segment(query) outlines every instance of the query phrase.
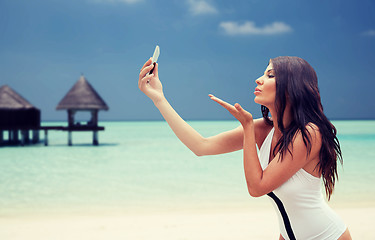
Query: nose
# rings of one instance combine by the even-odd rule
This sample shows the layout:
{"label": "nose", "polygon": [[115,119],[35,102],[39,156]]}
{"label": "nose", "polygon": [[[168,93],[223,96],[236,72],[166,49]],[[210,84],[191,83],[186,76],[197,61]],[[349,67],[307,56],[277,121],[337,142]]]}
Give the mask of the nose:
{"label": "nose", "polygon": [[262,77],[260,77],[254,81],[259,85],[262,85],[263,84],[263,80]]}

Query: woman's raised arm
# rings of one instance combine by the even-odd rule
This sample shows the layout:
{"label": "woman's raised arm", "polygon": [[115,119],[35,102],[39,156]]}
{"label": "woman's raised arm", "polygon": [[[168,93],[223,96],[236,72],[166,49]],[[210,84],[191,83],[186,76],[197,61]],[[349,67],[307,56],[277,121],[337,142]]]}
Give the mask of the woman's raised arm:
{"label": "woman's raised arm", "polygon": [[147,95],[153,102],[169,125],[175,134],[192,152],[198,156],[219,154],[236,151],[242,149],[243,143],[243,132],[242,125],[232,130],[218,134],[218,135],[206,138],[201,136],[198,132],[182,119],[169,103],[163,94],[162,85],[159,79],[158,72],[158,64],[156,64],[153,74],[146,74],[154,67],[151,60],[150,58],[142,68],[140,72],[138,85],[141,91]]}

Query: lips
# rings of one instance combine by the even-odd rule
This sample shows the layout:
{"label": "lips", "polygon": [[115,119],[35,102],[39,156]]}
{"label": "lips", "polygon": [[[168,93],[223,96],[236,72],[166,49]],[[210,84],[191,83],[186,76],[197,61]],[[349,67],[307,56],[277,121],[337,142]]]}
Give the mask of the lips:
{"label": "lips", "polygon": [[257,87],[256,89],[255,87],[254,95],[256,95],[256,96],[260,94],[261,92],[261,90]]}

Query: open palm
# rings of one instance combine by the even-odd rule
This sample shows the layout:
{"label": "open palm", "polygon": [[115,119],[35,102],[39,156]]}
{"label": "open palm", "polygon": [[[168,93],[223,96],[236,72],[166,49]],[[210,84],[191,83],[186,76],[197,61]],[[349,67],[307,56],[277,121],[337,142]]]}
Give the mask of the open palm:
{"label": "open palm", "polygon": [[236,103],[234,106],[218,98],[211,94],[208,96],[214,101],[218,103],[226,109],[244,126],[248,124],[253,122],[253,119],[252,114],[243,109],[240,105],[241,104]]}

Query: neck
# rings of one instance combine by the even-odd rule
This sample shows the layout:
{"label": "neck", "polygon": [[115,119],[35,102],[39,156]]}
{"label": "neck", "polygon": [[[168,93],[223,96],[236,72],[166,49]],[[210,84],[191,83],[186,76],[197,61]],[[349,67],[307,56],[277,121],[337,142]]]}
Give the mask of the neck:
{"label": "neck", "polygon": [[[275,131],[276,136],[281,136],[282,134],[280,127],[278,123],[278,116],[275,108],[274,107],[270,107],[272,108],[269,108],[273,123]],[[285,109],[282,121],[284,128],[287,128],[290,124],[292,120],[290,106],[288,103]]]}

